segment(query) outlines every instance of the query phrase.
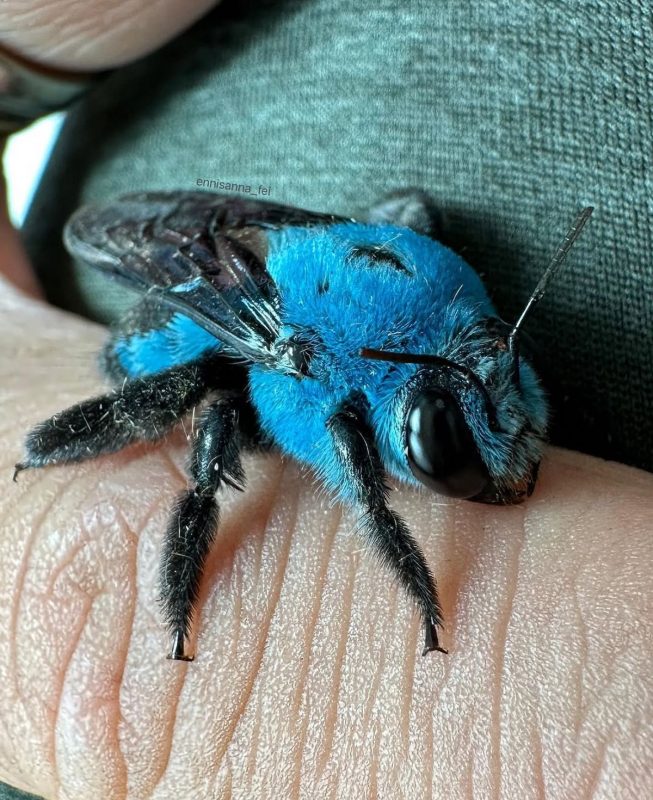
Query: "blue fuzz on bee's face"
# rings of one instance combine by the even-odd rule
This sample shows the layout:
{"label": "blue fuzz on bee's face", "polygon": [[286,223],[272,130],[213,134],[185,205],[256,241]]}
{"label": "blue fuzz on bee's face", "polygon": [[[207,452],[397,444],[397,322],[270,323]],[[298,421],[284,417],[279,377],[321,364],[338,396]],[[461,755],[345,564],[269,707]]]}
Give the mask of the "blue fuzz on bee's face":
{"label": "blue fuzz on bee's face", "polygon": [[312,467],[328,489],[361,512],[361,532],[419,608],[424,626],[424,651],[441,650],[437,630],[443,623],[435,581],[419,548],[402,519],[389,506],[385,475],[450,496],[491,503],[519,503],[533,491],[547,426],[547,404],[536,374],[519,351],[521,325],[556,273],[592,210],[585,209],[568,233],[514,326],[507,326],[497,314],[477,274],[460,257],[430,237],[437,227],[437,214],[426,194],[413,190],[393,194],[369,212],[374,224],[262,201],[197,192],[149,192],[127,195],[113,203],[80,209],[67,224],[63,237],[71,254],[141,294],[140,300],[115,327],[101,355],[103,369],[115,386],[109,393],[77,404],[36,426],[26,437],[24,458],[16,467],[15,476],[24,469],[86,460],[143,441],[158,441],[192,412],[189,484],[174,504],[164,542],[160,574],[162,610],[172,641],[170,658],[192,660],[186,649],[204,563],[217,529],[219,510],[216,494],[224,485],[243,489],[242,448],[272,446]]}

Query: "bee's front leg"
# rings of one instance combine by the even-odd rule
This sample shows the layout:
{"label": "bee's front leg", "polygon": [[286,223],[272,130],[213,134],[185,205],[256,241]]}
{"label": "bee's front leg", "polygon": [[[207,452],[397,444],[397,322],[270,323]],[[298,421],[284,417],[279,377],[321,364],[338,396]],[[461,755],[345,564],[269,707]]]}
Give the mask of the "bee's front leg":
{"label": "bee's front leg", "polygon": [[331,416],[327,424],[332,436],[333,443],[344,481],[354,490],[357,502],[365,511],[363,530],[384,563],[391,567],[400,583],[416,603],[421,613],[425,629],[425,643],[423,654],[435,650],[445,653],[438,640],[437,627],[442,625],[442,615],[434,579],[419,547],[402,519],[387,506],[388,487],[385,483],[382,462],[375,445],[373,434],[356,408],[347,408]]}
{"label": "bee's front leg", "polygon": [[175,660],[194,660],[185,651],[185,642],[189,633],[193,611],[197,601],[202,570],[208,551],[216,533],[219,519],[219,509],[215,495],[223,482],[240,490],[245,480],[238,453],[238,410],[243,401],[239,398],[224,397],[209,405],[203,413],[194,443],[188,470],[195,485],[180,495],[171,516],[166,535],[161,564],[161,605],[172,639],[172,647],[168,658]]}

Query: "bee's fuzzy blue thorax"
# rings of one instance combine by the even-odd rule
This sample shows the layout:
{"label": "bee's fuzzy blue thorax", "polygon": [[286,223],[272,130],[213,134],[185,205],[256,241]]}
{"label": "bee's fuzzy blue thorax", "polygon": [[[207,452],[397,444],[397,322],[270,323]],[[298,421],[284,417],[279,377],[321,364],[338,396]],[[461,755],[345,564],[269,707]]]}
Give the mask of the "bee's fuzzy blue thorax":
{"label": "bee's fuzzy blue thorax", "polygon": [[[445,355],[453,360],[462,335],[481,319],[497,316],[478,275],[455,252],[409,229],[394,226],[347,223],[319,229],[290,228],[271,234],[267,266],[281,297],[282,336],[305,330],[317,343],[311,370],[313,376],[299,380],[255,366],[251,372],[251,391],[264,429],[291,455],[312,465],[327,484],[345,494],[329,442],[325,421],[353,395],[365,396],[370,413],[370,418],[386,468],[397,477],[416,484],[405,458],[401,424],[405,413],[403,388],[420,367],[416,364],[392,364],[361,358],[361,348]],[[487,430],[481,410],[470,400],[467,410],[467,420],[491,475],[521,472],[522,464],[505,464],[505,443]],[[495,376],[497,389],[509,394],[507,406],[520,408],[525,402],[535,406],[538,427],[542,427],[546,409],[533,372],[525,365],[522,370],[527,397],[523,400],[503,385],[510,369],[506,360],[506,376]],[[478,366],[479,375],[484,381],[489,362]],[[506,415],[497,407],[499,417]]]}

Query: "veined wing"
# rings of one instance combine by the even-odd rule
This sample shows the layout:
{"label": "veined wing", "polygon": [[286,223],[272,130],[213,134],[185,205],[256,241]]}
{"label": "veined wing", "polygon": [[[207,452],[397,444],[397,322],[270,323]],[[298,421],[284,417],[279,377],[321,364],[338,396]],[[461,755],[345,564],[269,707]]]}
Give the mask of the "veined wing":
{"label": "veined wing", "polygon": [[136,192],[104,205],[83,207],[71,217],[64,231],[64,242],[73,256],[143,294],[154,295],[157,301],[187,316],[222,342],[228,354],[255,362],[276,365],[278,360],[274,345],[279,329],[278,300],[274,284],[265,268],[266,244],[265,230],[291,225],[308,226],[334,224],[344,218],[262,201],[202,192]]}

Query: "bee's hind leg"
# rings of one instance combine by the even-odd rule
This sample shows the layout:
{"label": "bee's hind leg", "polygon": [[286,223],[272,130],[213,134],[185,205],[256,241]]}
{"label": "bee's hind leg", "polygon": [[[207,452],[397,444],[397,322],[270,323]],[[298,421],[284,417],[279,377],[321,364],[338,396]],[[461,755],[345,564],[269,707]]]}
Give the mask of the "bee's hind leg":
{"label": "bee's hind leg", "polygon": [[179,496],[171,516],[165,538],[160,573],[161,595],[160,599],[164,616],[172,638],[172,647],[168,658],[176,660],[194,660],[185,652],[185,642],[189,633],[193,611],[196,605],[203,566],[218,527],[219,509],[215,495],[223,482],[240,490],[245,482],[239,456],[238,414],[243,401],[237,397],[224,397],[210,404],[203,413],[193,445],[189,467],[189,473],[194,485]]}
{"label": "bee's hind leg", "polygon": [[157,373],[147,377],[126,380],[122,386],[102,396],[87,400],[56,414],[34,427],[26,437],[23,460],[15,466],[14,481],[20,471],[29,468],[84,461],[104,454],[116,452],[136,441],[155,441],[163,436],[177,423],[181,417],[202,400],[209,390],[211,373],[208,362],[198,361]]}
{"label": "bee's hind leg", "polygon": [[354,408],[347,408],[331,416],[327,423],[344,480],[354,492],[357,503],[364,509],[363,531],[381,558],[394,572],[400,583],[419,608],[425,628],[425,643],[423,654],[435,650],[446,653],[439,643],[437,628],[442,626],[442,615],[434,579],[419,547],[402,519],[388,507],[387,500],[388,489],[385,483],[382,462],[375,445],[372,433],[359,412]]}

